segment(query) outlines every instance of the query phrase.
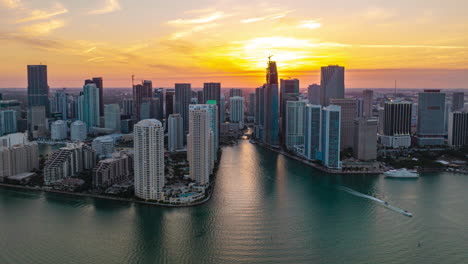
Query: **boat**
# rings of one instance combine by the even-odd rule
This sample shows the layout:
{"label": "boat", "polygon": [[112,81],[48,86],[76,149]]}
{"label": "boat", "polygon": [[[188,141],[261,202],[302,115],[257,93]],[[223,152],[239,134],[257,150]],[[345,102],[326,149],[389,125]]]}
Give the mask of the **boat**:
{"label": "boat", "polygon": [[418,178],[419,176],[417,172],[408,170],[404,168],[405,169],[391,170],[384,172],[384,175],[389,178]]}
{"label": "boat", "polygon": [[411,217],[413,216],[411,213],[406,210],[405,210],[401,213],[406,216]]}

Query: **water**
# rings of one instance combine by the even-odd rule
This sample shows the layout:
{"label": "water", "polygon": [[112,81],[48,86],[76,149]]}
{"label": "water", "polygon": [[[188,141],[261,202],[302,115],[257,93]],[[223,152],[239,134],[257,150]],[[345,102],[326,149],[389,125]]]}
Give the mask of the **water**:
{"label": "water", "polygon": [[[311,168],[260,148],[242,140],[239,145],[224,149],[213,199],[201,206],[188,208],[157,208],[120,202],[7,189],[0,189],[0,264],[42,263],[468,263],[468,176],[444,173],[422,175],[417,181],[391,180],[376,176],[325,175]],[[390,203],[413,214],[412,218],[406,217],[372,200],[350,194],[337,187],[345,187]]]}

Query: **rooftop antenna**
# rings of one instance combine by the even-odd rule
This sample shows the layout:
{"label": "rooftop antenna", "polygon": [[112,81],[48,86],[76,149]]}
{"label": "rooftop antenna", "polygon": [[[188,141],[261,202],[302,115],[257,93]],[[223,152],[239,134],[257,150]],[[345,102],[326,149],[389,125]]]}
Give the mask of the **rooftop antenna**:
{"label": "rooftop antenna", "polygon": [[271,58],[273,55],[269,55],[271,56],[268,56],[268,60],[270,63]]}

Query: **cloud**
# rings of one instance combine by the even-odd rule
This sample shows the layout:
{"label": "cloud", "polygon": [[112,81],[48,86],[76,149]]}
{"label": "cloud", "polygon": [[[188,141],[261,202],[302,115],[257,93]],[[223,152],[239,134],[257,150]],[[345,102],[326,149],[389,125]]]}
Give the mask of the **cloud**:
{"label": "cloud", "polygon": [[169,38],[171,40],[179,39],[190,35],[194,33],[203,31],[219,26],[219,24],[215,23],[209,23],[211,24],[197,25],[190,29],[183,31],[173,33]]}
{"label": "cloud", "polygon": [[14,23],[21,23],[39,20],[42,20],[51,18],[55,16],[67,13],[69,11],[60,4],[57,4],[54,9],[56,10],[48,12],[47,11],[37,10],[33,10],[31,11],[30,16],[18,20]]}
{"label": "cloud", "polygon": [[468,47],[466,46],[447,46],[427,45],[356,45],[354,46],[369,48],[421,48],[440,49],[468,49]]}
{"label": "cloud", "polygon": [[321,23],[318,22],[314,20],[305,20],[300,22],[298,26],[300,28],[314,29],[319,28],[321,27]]}
{"label": "cloud", "polygon": [[104,14],[113,12],[121,10],[121,8],[120,4],[118,0],[105,0],[105,6],[100,9],[90,11],[88,14],[93,14],[91,15],[100,14]]}
{"label": "cloud", "polygon": [[10,9],[15,9],[22,8],[23,6],[23,4],[21,0],[0,0],[0,4],[1,3],[5,6]]}
{"label": "cloud", "polygon": [[83,53],[89,53],[95,51],[93,50],[97,50],[96,49],[95,45],[94,47],[92,47],[88,49],[87,48],[84,52],[83,50]]}
{"label": "cloud", "polygon": [[209,23],[219,19],[223,17],[224,15],[224,13],[219,11],[210,14],[206,16],[200,17],[193,19],[180,19],[172,20],[167,22],[168,24],[177,25],[185,25],[200,24]]}
{"label": "cloud", "polygon": [[290,10],[280,13],[273,14],[261,17],[255,17],[241,20],[240,22],[243,23],[249,23],[261,21],[268,20],[274,20],[282,18],[286,16],[287,14],[292,12],[292,10]]}
{"label": "cloud", "polygon": [[65,26],[65,22],[62,20],[54,19],[56,20],[50,20],[50,21],[33,24],[29,26],[22,27],[22,31],[28,34],[33,36],[46,35],[57,29],[61,28]]}

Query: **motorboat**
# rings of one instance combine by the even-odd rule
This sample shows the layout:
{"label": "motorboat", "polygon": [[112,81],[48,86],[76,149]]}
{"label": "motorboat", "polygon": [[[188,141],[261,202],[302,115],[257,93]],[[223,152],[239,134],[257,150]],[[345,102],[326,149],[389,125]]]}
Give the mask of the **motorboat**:
{"label": "motorboat", "polygon": [[384,172],[384,174],[385,176],[391,178],[418,178],[419,176],[417,172],[408,170],[405,168],[396,170],[391,170]]}
{"label": "motorboat", "polygon": [[411,213],[406,210],[405,210],[401,213],[406,216],[411,217],[413,216]]}

